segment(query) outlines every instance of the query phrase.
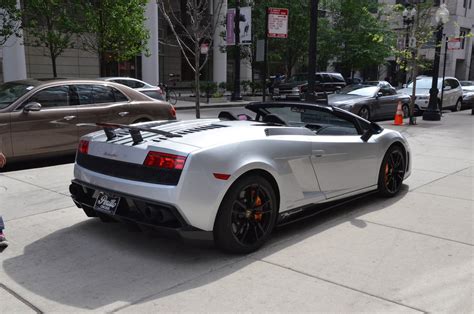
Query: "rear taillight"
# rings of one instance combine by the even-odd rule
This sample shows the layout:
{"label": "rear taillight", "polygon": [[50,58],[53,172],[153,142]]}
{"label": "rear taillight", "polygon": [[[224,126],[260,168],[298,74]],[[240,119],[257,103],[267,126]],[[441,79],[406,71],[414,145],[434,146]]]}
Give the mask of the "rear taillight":
{"label": "rear taillight", "polygon": [[170,105],[170,107],[169,112],[172,118],[176,118],[176,108],[175,110],[174,106]]}
{"label": "rear taillight", "polygon": [[184,167],[186,161],[186,157],[184,156],[170,154],[152,151],[150,151],[147,156],[143,164],[148,167],[152,167],[166,169],[182,170]]}
{"label": "rear taillight", "polygon": [[78,147],[78,151],[83,154],[88,154],[89,145],[89,141],[85,140],[80,140]]}

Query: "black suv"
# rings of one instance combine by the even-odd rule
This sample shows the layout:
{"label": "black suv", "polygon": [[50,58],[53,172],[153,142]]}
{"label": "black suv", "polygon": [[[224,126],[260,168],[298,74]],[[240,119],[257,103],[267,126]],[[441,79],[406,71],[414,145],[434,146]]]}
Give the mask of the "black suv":
{"label": "black suv", "polygon": [[[292,76],[284,82],[274,87],[272,97],[276,100],[280,99],[284,100],[288,99],[299,100],[303,100],[308,86],[308,74],[305,73],[301,74],[296,74]],[[317,72],[316,75],[316,82],[315,91],[317,96],[321,96],[325,93],[330,94],[345,87],[346,83],[343,77],[340,73]]]}

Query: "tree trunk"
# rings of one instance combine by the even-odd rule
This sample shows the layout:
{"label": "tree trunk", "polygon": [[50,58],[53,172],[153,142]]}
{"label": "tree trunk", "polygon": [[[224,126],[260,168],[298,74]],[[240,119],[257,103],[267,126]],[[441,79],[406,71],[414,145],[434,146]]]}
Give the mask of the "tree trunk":
{"label": "tree trunk", "polygon": [[196,118],[200,120],[200,70],[199,72],[200,64],[200,51],[199,44],[198,42],[195,46],[195,86],[196,84],[195,90],[195,94]]}
{"label": "tree trunk", "polygon": [[50,56],[52,63],[53,77],[56,78],[57,76],[57,70],[56,59],[57,57],[53,52],[52,48],[48,49],[50,50]]}

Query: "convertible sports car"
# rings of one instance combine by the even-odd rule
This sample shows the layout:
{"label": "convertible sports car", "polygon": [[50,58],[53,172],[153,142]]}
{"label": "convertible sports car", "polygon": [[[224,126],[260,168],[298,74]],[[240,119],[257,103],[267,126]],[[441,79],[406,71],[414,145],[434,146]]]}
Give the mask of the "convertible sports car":
{"label": "convertible sports car", "polygon": [[82,137],[78,149],[73,179],[70,189],[74,202],[90,217],[99,217],[104,221],[117,220],[142,229],[177,233],[183,237],[214,240],[218,247],[227,251],[244,253],[256,250],[265,242],[276,225],[286,223],[293,218],[311,214],[315,204],[329,202],[376,190],[387,197],[398,194],[404,179],[411,173],[410,151],[407,141],[399,132],[386,129],[341,109],[304,103],[273,103],[251,103],[246,108],[257,115],[253,119],[247,115],[236,116],[222,111],[218,119],[182,121],[156,121],[131,125],[99,124],[103,130]]}

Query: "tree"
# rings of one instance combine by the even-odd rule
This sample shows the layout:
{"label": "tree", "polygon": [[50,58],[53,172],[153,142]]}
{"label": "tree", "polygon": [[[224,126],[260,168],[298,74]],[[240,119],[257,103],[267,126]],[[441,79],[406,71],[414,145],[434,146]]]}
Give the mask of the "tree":
{"label": "tree", "polygon": [[104,66],[107,60],[122,61],[128,60],[146,51],[146,45],[149,38],[149,33],[144,24],[145,20],[145,7],[148,0],[89,0],[87,1],[81,1],[81,12],[84,26],[81,33],[84,50],[98,54],[101,61],[101,75],[105,76],[105,70]]}
{"label": "tree", "polygon": [[[420,54],[421,49],[425,47],[433,38],[433,33],[436,27],[432,23],[432,19],[434,12],[433,1],[429,0],[423,3],[418,2],[413,5],[416,10],[416,15],[414,18],[414,22],[409,35],[412,39],[412,43],[408,48],[405,44],[405,40],[403,39],[404,44],[399,47],[394,47],[393,50],[401,70],[411,73],[411,77],[413,80],[413,88],[410,106],[410,124],[414,124],[413,118],[414,114],[414,108],[416,85],[416,78],[420,70],[424,70],[428,67],[432,66],[431,62],[426,62],[425,57]],[[391,15],[390,17],[392,21],[400,20],[400,17],[404,8],[402,5],[395,5],[389,9],[391,9]],[[402,37],[405,38],[405,32]]]}
{"label": "tree", "polygon": [[57,72],[56,59],[68,48],[73,48],[76,41],[76,34],[79,30],[79,26],[77,22],[73,17],[77,12],[78,2],[71,0],[28,0],[24,2],[23,12],[24,20],[24,28],[28,30],[29,35],[26,44],[35,47],[43,47],[47,49],[52,62],[53,77],[57,77]]}
{"label": "tree", "polygon": [[20,11],[16,6],[17,0],[0,0],[0,46],[3,46],[6,42],[11,36],[15,36],[20,37],[21,20],[21,16]]}
{"label": "tree", "polygon": [[213,48],[213,37],[220,19],[215,18],[221,11],[223,0],[217,0],[212,1],[204,0],[186,0],[185,6],[181,12],[181,14],[177,14],[170,0],[158,0],[160,11],[163,15],[169,26],[176,42],[189,67],[191,68],[195,75],[195,83],[194,81],[195,90],[196,118],[200,118],[200,72],[208,62],[209,54],[205,54],[201,59],[201,44],[206,44],[209,50]]}
{"label": "tree", "polygon": [[386,58],[390,56],[395,38],[388,22],[383,16],[384,12],[379,10],[380,6],[376,1],[368,0],[335,0],[326,2],[331,12],[334,33],[338,35],[333,37],[333,55],[340,64],[343,71],[346,75],[350,73],[351,77],[356,70],[363,70],[373,65],[378,65],[384,63]]}

